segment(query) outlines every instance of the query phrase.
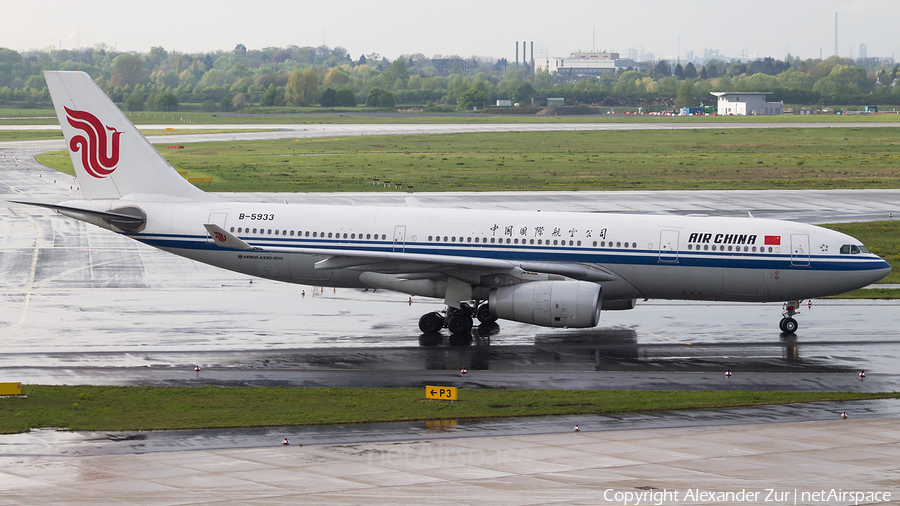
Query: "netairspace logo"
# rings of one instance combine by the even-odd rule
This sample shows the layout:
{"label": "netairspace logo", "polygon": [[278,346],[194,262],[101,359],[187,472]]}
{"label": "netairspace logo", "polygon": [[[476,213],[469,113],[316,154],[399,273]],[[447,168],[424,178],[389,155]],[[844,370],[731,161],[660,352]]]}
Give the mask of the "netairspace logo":
{"label": "netairspace logo", "polygon": [[892,493],[881,491],[846,491],[842,489],[811,491],[766,489],[761,491],[752,491],[744,489],[737,491],[709,491],[697,489],[690,489],[682,491],[665,489],[661,490],[619,491],[608,489],[603,492],[603,499],[611,503],[626,506],[639,506],[646,505],[661,506],[665,504],[698,503],[762,503],[799,504],[843,502],[857,506],[861,503],[868,504],[886,502],[891,500]]}

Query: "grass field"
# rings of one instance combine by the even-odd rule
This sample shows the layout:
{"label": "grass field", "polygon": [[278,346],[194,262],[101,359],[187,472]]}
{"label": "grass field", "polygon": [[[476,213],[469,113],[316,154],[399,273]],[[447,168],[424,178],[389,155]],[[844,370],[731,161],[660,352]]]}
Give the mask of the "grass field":
{"label": "grass field", "polygon": [[[663,124],[678,123],[817,123],[851,124],[861,122],[900,122],[900,114],[854,115],[847,116],[828,114],[818,115],[738,116],[666,117],[655,116],[607,115],[538,116],[531,114],[455,113],[436,114],[416,112],[403,112],[419,110],[416,106],[399,106],[396,112],[361,107],[340,109],[325,109],[317,107],[299,108],[250,108],[251,114],[188,112],[160,112],[150,111],[126,113],[135,124],[148,124],[171,123],[174,127],[181,123],[204,124],[257,124],[276,123],[299,124],[419,123],[438,124],[482,123],[486,124],[507,123],[592,123],[598,122],[657,123]],[[52,108],[33,109],[20,109],[0,108],[0,125],[58,124]]]}
{"label": "grass field", "polygon": [[23,385],[24,398],[0,398],[0,433],[24,432],[33,427],[63,427],[73,430],[143,430],[275,426],[525,416],[622,413],[626,412],[729,407],[800,402],[851,400],[900,397],[896,393],[816,392],[577,390],[502,390],[476,389],[460,391],[460,400],[454,403],[424,399],[423,389],[152,387],[52,386]]}
{"label": "grass field", "polygon": [[[900,127],[894,128],[690,130],[587,132],[526,132],[357,137],[190,144],[180,151],[163,153],[172,164],[192,177],[213,177],[213,182],[198,185],[206,191],[321,192],[346,191],[394,191],[372,184],[373,176],[412,186],[419,191],[773,189],[900,188]],[[64,172],[73,173],[67,157],[41,156],[39,161]]]}

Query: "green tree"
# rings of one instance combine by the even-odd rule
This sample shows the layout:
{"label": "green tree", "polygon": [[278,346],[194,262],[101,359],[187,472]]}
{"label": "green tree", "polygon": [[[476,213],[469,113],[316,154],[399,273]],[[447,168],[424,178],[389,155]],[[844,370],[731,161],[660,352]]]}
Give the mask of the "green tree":
{"label": "green tree", "polygon": [[690,107],[694,106],[693,81],[686,78],[676,92],[676,99],[674,103],[676,108],[685,107]]}
{"label": "green tree", "polygon": [[272,83],[265,92],[260,99],[260,105],[268,107],[282,105],[284,101],[284,98],[274,83]]}
{"label": "green tree", "polygon": [[151,48],[147,56],[147,60],[151,69],[155,68],[168,57],[168,52],[162,47],[151,47]]}
{"label": "green tree", "polygon": [[289,105],[306,107],[317,101],[319,95],[317,74],[313,69],[309,68],[303,71],[294,70],[291,74],[286,86],[285,95],[285,100]]}
{"label": "green tree", "polygon": [[170,91],[164,91],[159,93],[157,98],[158,110],[165,111],[174,111],[178,109],[179,102],[175,94]]}
{"label": "green tree", "polygon": [[131,93],[126,100],[125,103],[126,108],[130,111],[140,111],[144,110],[145,105],[146,101],[144,94],[137,90]]}
{"label": "green tree", "polygon": [[679,64],[677,64],[674,71],[674,76],[679,79],[684,79],[685,77],[684,71],[683,67]]}
{"label": "green tree", "polygon": [[391,92],[378,88],[374,88],[367,94],[366,106],[371,107],[380,107],[393,108],[395,105],[395,97]]}
{"label": "green tree", "polygon": [[350,81],[350,76],[337,67],[332,67],[327,73],[325,77],[323,82],[324,86],[329,87],[333,87],[339,85],[344,84]]}
{"label": "green tree", "polygon": [[356,97],[352,90],[345,88],[337,90],[335,99],[338,106],[343,107],[355,107],[357,103]]}
{"label": "green tree", "polygon": [[666,60],[661,60],[655,64],[651,71],[651,77],[658,80],[664,77],[668,77],[672,75],[671,68]]}
{"label": "green tree", "polygon": [[148,75],[143,66],[141,58],[131,54],[125,53],[117,56],[113,62],[114,69],[111,81],[114,86],[134,86],[139,84],[143,84],[148,80]]}
{"label": "green tree", "polygon": [[684,67],[683,71],[685,79],[695,79],[698,77],[698,73],[695,67],[692,62],[688,62],[686,66]]}
{"label": "green tree", "polygon": [[473,85],[466,90],[459,98],[459,108],[466,110],[471,110],[476,107],[484,108],[488,101],[488,96],[485,90]]}
{"label": "green tree", "polygon": [[535,96],[535,91],[531,83],[526,82],[516,86],[512,92],[511,96],[512,102],[517,102],[523,105],[530,105],[531,99]]}
{"label": "green tree", "polygon": [[321,96],[319,100],[319,104],[323,107],[332,107],[336,106],[337,102],[336,97],[336,90],[332,88],[326,88],[321,94]]}
{"label": "green tree", "polygon": [[392,85],[399,80],[402,82],[402,86],[404,89],[409,78],[409,74],[405,59],[401,57],[393,61],[388,68],[383,74],[385,79],[385,83],[389,83]]}
{"label": "green tree", "polygon": [[550,88],[553,83],[552,78],[549,72],[545,69],[541,69],[536,72],[534,78],[534,87],[537,89],[543,89]]}

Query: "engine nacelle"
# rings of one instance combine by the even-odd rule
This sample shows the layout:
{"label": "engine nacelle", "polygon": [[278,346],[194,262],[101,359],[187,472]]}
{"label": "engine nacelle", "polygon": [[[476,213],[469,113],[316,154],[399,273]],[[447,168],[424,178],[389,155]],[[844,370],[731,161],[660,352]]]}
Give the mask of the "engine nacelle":
{"label": "engine nacelle", "polygon": [[489,309],[500,318],[519,322],[551,327],[571,327],[575,328],[594,327],[599,323],[602,300],[600,284],[582,281],[535,281],[495,289],[490,292]]}

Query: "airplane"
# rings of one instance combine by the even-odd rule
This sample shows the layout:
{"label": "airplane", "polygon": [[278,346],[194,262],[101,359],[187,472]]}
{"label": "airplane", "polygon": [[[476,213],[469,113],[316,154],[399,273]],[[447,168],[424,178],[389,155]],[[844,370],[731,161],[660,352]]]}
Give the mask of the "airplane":
{"label": "airplane", "polygon": [[45,207],[183,257],[247,275],[305,285],[389,290],[443,300],[444,309],[423,314],[417,324],[423,334],[439,333],[445,328],[457,335],[471,332],[475,319],[486,325],[501,319],[549,327],[588,328],[599,324],[601,310],[631,310],[639,299],[763,302],[785,301],[779,328],[790,335],[798,331],[795,316],[801,300],[838,294],[872,284],[890,273],[890,266],[853,237],[817,226],[770,219],[559,212],[443,209],[422,207],[413,197],[407,207],[388,207],[232,202],[200,190],[181,177],[85,72],[45,71],[45,76],[84,198],[58,203],[20,202]]}

